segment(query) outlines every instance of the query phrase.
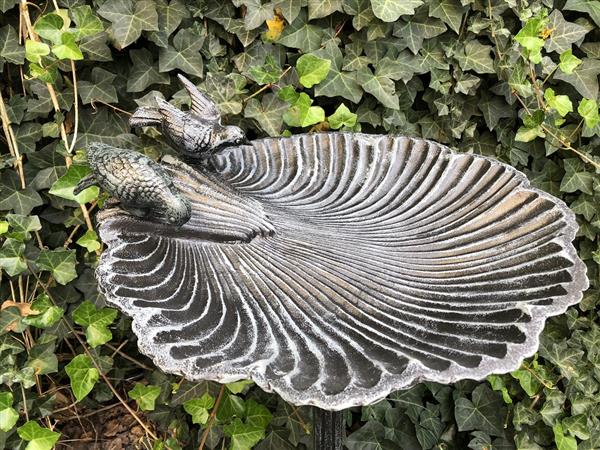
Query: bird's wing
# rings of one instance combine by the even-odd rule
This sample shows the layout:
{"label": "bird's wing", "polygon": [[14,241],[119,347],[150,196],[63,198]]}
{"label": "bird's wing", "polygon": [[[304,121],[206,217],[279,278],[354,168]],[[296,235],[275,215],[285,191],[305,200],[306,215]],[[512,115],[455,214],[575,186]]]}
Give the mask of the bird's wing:
{"label": "bird's wing", "polygon": [[179,73],[178,77],[191,98],[191,111],[199,117],[199,118],[213,122],[221,122],[221,115],[215,103],[207,96],[198,90],[198,88],[189,80]]}
{"label": "bird's wing", "polygon": [[[312,404],[330,410],[376,402],[391,392],[425,380],[445,383],[513,370],[535,350],[546,318],[560,313],[579,300],[586,285],[585,270],[571,243],[578,225],[565,204],[529,186],[524,175],[503,164],[470,154],[454,154],[444,146],[418,139],[331,133],[263,140],[215,156],[215,168],[230,188],[263,208],[277,231],[272,237],[255,237],[251,242],[234,244],[197,239],[191,233],[198,223],[175,237],[149,223],[139,230],[120,220],[101,220],[100,232],[107,245],[98,270],[99,284],[110,302],[132,316],[141,351],[149,355],[165,371],[184,375],[190,379],[212,379],[224,382],[250,378],[266,390],[274,390],[293,404]],[[172,170],[175,184],[201,187],[194,175]]]}

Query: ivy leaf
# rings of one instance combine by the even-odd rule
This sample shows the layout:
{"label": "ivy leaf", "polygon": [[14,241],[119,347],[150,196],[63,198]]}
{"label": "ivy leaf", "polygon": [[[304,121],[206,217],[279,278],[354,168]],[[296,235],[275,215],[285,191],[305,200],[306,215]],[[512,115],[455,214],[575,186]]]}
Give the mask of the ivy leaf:
{"label": "ivy leaf", "polygon": [[97,234],[92,230],[88,230],[75,242],[80,246],[85,248],[91,253],[96,251],[100,249],[101,247]]}
{"label": "ivy leaf", "polygon": [[547,88],[544,93],[544,98],[549,106],[557,111],[560,116],[563,117],[567,115],[568,113],[573,111],[573,106],[571,101],[568,96],[564,95],[555,95],[553,88]]}
{"label": "ivy leaf", "polygon": [[36,300],[32,302],[31,307],[32,311],[38,314],[26,316],[23,320],[24,323],[31,326],[42,329],[50,327],[60,320],[64,313],[63,309],[54,305],[50,299],[46,294],[41,294]]}
{"label": "ivy leaf", "polygon": [[12,393],[8,392],[0,392],[0,428],[3,432],[7,432],[11,430],[18,421],[19,415],[17,411],[12,407],[13,403],[13,397]]}
{"label": "ivy leaf", "polygon": [[405,22],[398,22],[394,27],[393,35],[398,37],[405,41],[412,52],[416,55],[422,47],[423,41],[439,35],[446,31],[446,26],[441,20],[428,17],[422,9],[422,13],[418,13],[411,17]]}
{"label": "ivy leaf", "polygon": [[104,344],[112,339],[112,334],[108,326],[117,318],[117,312],[115,309],[107,308],[96,309],[93,303],[87,300],[79,305],[73,312],[72,319],[77,324],[86,327],[86,338],[91,347],[94,348]]}
{"label": "ivy leaf", "polygon": [[459,431],[480,430],[496,436],[503,436],[503,430],[502,425],[504,417],[504,408],[503,403],[497,395],[485,384],[481,384],[475,388],[472,394],[472,401],[464,397],[458,398],[455,403],[455,416]]}
{"label": "ivy leaf", "polygon": [[25,58],[32,63],[41,64],[41,58],[50,54],[50,48],[46,43],[34,41],[29,39],[25,41]]}
{"label": "ivy leaf", "polygon": [[155,408],[155,403],[156,399],[160,396],[161,389],[159,386],[151,385],[145,385],[141,383],[136,383],[133,389],[128,391],[128,396],[136,401],[139,408],[143,411],[153,411]]}
{"label": "ivy leaf", "polygon": [[83,59],[83,55],[77,44],[76,44],[74,35],[68,32],[64,32],[61,36],[61,43],[52,47],[52,52],[60,59],[81,60]]}
{"label": "ivy leaf", "polygon": [[34,30],[39,36],[56,44],[60,44],[62,36],[64,32],[63,28],[65,24],[63,18],[58,14],[54,13],[50,13],[42,16],[37,20],[34,26]]}
{"label": "ivy leaf", "polygon": [[[170,78],[168,74],[159,72],[161,71],[154,62],[152,53],[146,49],[139,49],[137,50],[130,50],[129,54],[133,63],[133,67],[130,73],[127,83],[127,92],[141,92],[154,83],[163,84],[170,84]],[[163,60],[164,65],[173,61],[171,60]],[[183,62],[185,61],[177,59],[176,62]]]}
{"label": "ivy leaf", "polygon": [[564,5],[564,9],[567,10],[583,12],[588,13],[595,23],[600,27],[600,3],[595,0],[567,0],[566,4]]}
{"label": "ivy leaf", "polygon": [[83,80],[78,82],[78,91],[83,104],[88,104],[92,103],[96,100],[106,103],[114,103],[118,102],[118,97],[114,82],[116,75],[100,67],[94,67],[91,72],[91,81],[87,81]]}
{"label": "ivy leaf", "polygon": [[577,450],[578,446],[577,447],[577,442],[575,438],[570,436],[565,436],[562,425],[559,423],[553,427],[554,438],[558,450]]}
{"label": "ivy leaf", "polygon": [[463,51],[456,54],[456,57],[462,70],[473,70],[478,73],[482,74],[489,73],[495,73],[493,65],[493,60],[490,55],[492,48],[491,46],[482,44],[476,39],[468,42],[464,46]]}
{"label": "ivy leaf", "polygon": [[139,38],[143,30],[152,31],[158,30],[158,16],[156,8],[153,2],[149,0],[107,0],[98,10],[98,14],[112,23],[111,32],[118,50],[128,46]]}
{"label": "ivy leaf", "polygon": [[244,19],[245,26],[247,30],[252,30],[260,26],[273,16],[273,6],[271,2],[262,3],[261,0],[245,0],[244,3],[247,9],[246,15]]}
{"label": "ivy leaf", "polygon": [[514,110],[504,101],[499,96],[484,95],[481,101],[476,104],[483,114],[486,125],[490,131],[496,128],[500,119],[514,117]]}
{"label": "ivy leaf", "polygon": [[567,171],[564,176],[561,183],[560,187],[560,191],[570,193],[578,191],[578,190],[587,194],[592,195],[593,193],[593,189],[592,187],[594,179],[594,175],[592,173],[583,171],[578,172],[572,171]]}
{"label": "ivy leaf", "polygon": [[25,189],[21,189],[21,185],[18,175],[13,171],[4,171],[2,177],[0,195],[0,209],[5,211],[10,210],[17,214],[24,215],[29,215],[35,207],[43,205],[43,201],[39,194],[29,185]]}
{"label": "ivy leaf", "polygon": [[21,45],[19,43],[16,31],[11,25],[6,25],[0,29],[0,63],[2,59],[11,63],[20,65],[24,63],[25,53],[25,48]]}
{"label": "ivy leaf", "polygon": [[572,50],[570,49],[563,52],[560,56],[559,69],[566,74],[572,74],[575,69],[580,65],[582,61],[578,58],[572,54]]}
{"label": "ivy leaf", "polygon": [[246,401],[246,419],[245,417],[246,424],[255,426],[259,428],[266,429],[270,423],[272,419],[272,414],[266,406],[262,405],[251,399]]}
{"label": "ivy leaf", "polygon": [[305,53],[309,53],[319,48],[323,37],[323,29],[315,25],[310,24],[307,22],[306,13],[302,11],[290,26],[286,27],[277,42],[287,47],[297,48],[301,50]]}
{"label": "ivy leaf", "polygon": [[43,334],[31,348],[29,352],[25,367],[33,368],[36,375],[41,375],[58,372],[58,359],[56,355],[56,350],[55,346],[56,336],[49,334]]}
{"label": "ivy leaf", "polygon": [[580,115],[584,119],[586,127],[591,129],[600,123],[600,118],[598,104],[595,100],[585,98],[581,100],[577,110]]}
{"label": "ivy leaf", "polygon": [[18,434],[21,439],[28,442],[28,443],[24,450],[51,450],[59,439],[60,437],[60,433],[52,431],[44,427],[41,427],[35,420],[30,420],[17,429]]}
{"label": "ivy leaf", "polygon": [[99,193],[99,187],[93,186],[85,189],[80,193],[74,196],[73,190],[82,178],[91,173],[91,169],[87,166],[75,165],[71,165],[65,174],[54,183],[49,191],[50,194],[69,200],[77,201],[78,203],[83,204],[90,202],[97,198]]}
{"label": "ivy leaf", "polygon": [[394,22],[402,15],[412,15],[417,7],[423,4],[422,0],[404,0],[400,1],[396,0],[371,0],[371,5],[375,16],[385,22]]}
{"label": "ivy leaf", "polygon": [[345,127],[352,128],[356,125],[357,119],[357,114],[353,113],[342,103],[331,116],[328,117],[328,121],[331,128],[336,130]]}
{"label": "ivy leaf", "polygon": [[353,16],[352,21],[353,28],[358,31],[371,23],[376,18],[371,7],[370,0],[344,0],[343,7],[345,13]]}
{"label": "ivy leaf", "polygon": [[570,74],[558,72],[555,73],[555,78],[566,82],[570,84],[585,98],[596,98],[598,94],[598,74],[600,74],[600,60],[589,58],[584,58],[581,64]]}
{"label": "ivy leaf", "polygon": [[201,397],[188,400],[183,405],[185,411],[192,416],[192,422],[195,424],[199,424],[204,425],[207,423],[209,416],[208,410],[214,406],[215,400],[210,394],[204,393]]}
{"label": "ivy leaf", "polygon": [[70,380],[71,387],[77,401],[83,400],[92,390],[99,378],[99,371],[93,364],[92,359],[86,355],[81,354],[76,356],[65,366],[65,370]]}
{"label": "ivy leaf", "polygon": [[540,35],[548,20],[548,18],[541,15],[529,19],[523,28],[515,35],[514,39],[522,45],[526,49],[529,59],[536,64],[541,62],[541,49],[543,48],[545,41],[540,36]]}
{"label": "ivy leaf", "polygon": [[189,29],[182,29],[174,36],[172,46],[170,45],[166,48],[159,51],[159,72],[167,72],[178,68],[187,74],[203,77],[203,61],[200,52],[205,38],[201,36]]}
{"label": "ivy leaf", "polygon": [[32,216],[28,216],[16,214],[7,214],[5,218],[8,220],[7,224],[9,224],[12,231],[10,236],[13,237],[22,236],[22,239],[18,240],[27,240],[31,238],[30,232],[34,231],[38,231],[42,229],[42,227],[38,216],[34,215]]}
{"label": "ivy leaf", "polygon": [[432,0],[429,4],[429,16],[440,19],[450,27],[454,31],[458,34],[459,33],[463,15],[466,9],[466,7],[458,0]]}
{"label": "ivy leaf", "polygon": [[255,119],[258,126],[270,136],[276,136],[280,135],[281,129],[283,122],[283,114],[288,110],[289,105],[281,100],[274,94],[270,93],[263,96],[261,100],[254,98],[250,99],[247,103],[244,112],[244,116],[251,119]]}
{"label": "ivy leaf", "polygon": [[104,27],[101,20],[95,15],[89,5],[85,5],[81,6],[78,6],[68,9],[77,27],[72,30],[76,41],[80,41],[83,37],[91,36],[104,31]]}
{"label": "ivy leaf", "polygon": [[331,61],[326,59],[321,58],[313,54],[305,54],[300,57],[296,63],[296,69],[298,73],[300,83],[305,87],[310,88],[324,80],[328,73],[331,65]]}
{"label": "ivy leaf", "polygon": [[324,110],[318,106],[312,106],[313,100],[305,93],[300,93],[299,97],[293,105],[283,114],[283,119],[288,126],[299,127],[304,127],[324,121],[325,117]]}
{"label": "ivy leaf", "polygon": [[231,438],[231,450],[249,450],[263,438],[265,433],[265,429],[254,425],[243,423],[240,418],[236,418],[229,424],[228,424],[223,427],[224,434]]}
{"label": "ivy leaf", "polygon": [[77,278],[76,265],[76,256],[74,250],[64,250],[58,249],[52,250],[42,249],[36,262],[36,265],[42,270],[50,271],[55,280],[59,283],[64,285]]}
{"label": "ivy leaf", "polygon": [[399,109],[399,99],[395,91],[395,86],[393,81],[389,78],[378,74],[373,74],[368,68],[358,72],[359,80],[365,92],[368,92],[376,98],[385,106],[392,109]]}
{"label": "ivy leaf", "polygon": [[366,450],[385,449],[385,428],[382,423],[375,421],[369,421],[360,428],[349,435],[346,441],[346,445],[349,450]]}
{"label": "ivy leaf", "polygon": [[556,8],[548,17],[548,21],[547,28],[551,30],[551,33],[549,37],[545,42],[545,49],[550,52],[553,51],[561,53],[571,49],[571,45],[584,37],[589,31],[588,29],[576,23],[569,22],[565,20],[561,12]]}
{"label": "ivy leaf", "polygon": [[357,104],[362,97],[363,91],[358,82],[356,72],[348,72],[341,69],[343,62],[343,56],[341,50],[335,45],[331,43],[319,51],[314,53],[318,56],[331,61],[330,69],[326,78],[315,87],[315,96],[322,96],[333,97],[340,96]]}
{"label": "ivy leaf", "polygon": [[342,11],[342,0],[308,0],[308,19],[310,20],[324,17],[328,16],[336,11]]}
{"label": "ivy leaf", "polygon": [[263,65],[250,67],[249,71],[249,76],[256,82],[261,85],[276,83],[280,78],[282,74],[282,70],[278,63],[275,60],[272,55],[267,55],[265,59],[265,63]]}
{"label": "ivy leaf", "polygon": [[27,270],[27,264],[24,255],[25,247],[24,243],[12,238],[5,239],[0,250],[0,267],[10,276],[15,276]]}
{"label": "ivy leaf", "polygon": [[112,57],[110,49],[107,44],[108,36],[104,31],[100,33],[82,38],[80,45],[81,51],[85,53],[90,61],[111,61]]}

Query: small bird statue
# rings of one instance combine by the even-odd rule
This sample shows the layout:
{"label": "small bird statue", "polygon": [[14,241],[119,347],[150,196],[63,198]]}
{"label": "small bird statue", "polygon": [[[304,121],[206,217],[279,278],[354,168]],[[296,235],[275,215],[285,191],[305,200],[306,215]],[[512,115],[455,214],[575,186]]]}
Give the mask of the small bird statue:
{"label": "small bird statue", "polygon": [[130,125],[134,128],[145,126],[158,126],[171,146],[188,158],[197,159],[207,159],[210,155],[227,146],[236,146],[249,143],[243,130],[236,126],[222,126],[221,121],[221,116],[214,102],[198,90],[194,84],[182,75],[178,75],[179,79],[191,98],[191,111],[182,111],[160,98],[156,98],[159,107],[141,107],[136,110],[130,119]]}
{"label": "small bird statue", "polygon": [[137,152],[118,148],[103,143],[91,143],[88,148],[88,162],[92,170],[91,174],[83,178],[74,189],[75,196],[89,186],[97,185],[117,199],[125,210],[136,216],[163,223],[180,226],[186,223],[191,218],[191,206],[189,202],[175,187],[171,179],[160,165],[147,157]]}

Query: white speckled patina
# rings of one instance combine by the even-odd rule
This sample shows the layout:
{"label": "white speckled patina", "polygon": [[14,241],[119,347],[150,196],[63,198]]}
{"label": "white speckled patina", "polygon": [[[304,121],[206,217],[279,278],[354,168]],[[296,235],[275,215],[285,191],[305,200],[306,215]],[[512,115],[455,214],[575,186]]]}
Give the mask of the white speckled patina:
{"label": "white speckled patina", "polygon": [[424,380],[445,383],[512,370],[536,351],[545,320],[579,301],[588,284],[584,267],[571,243],[577,228],[573,213],[559,200],[530,186],[523,173],[491,159],[468,154],[456,154],[440,144],[418,139],[357,134],[328,133],[254,141],[252,146],[233,148],[214,157],[215,175],[203,175],[171,157],[163,164],[192,206],[192,219],[181,228],[145,222],[114,209],[100,214],[100,235],[109,248],[104,252],[98,272],[99,283],[109,302],[131,316],[141,350],[166,372],[181,374],[192,380],[208,379],[227,382],[246,378],[296,404],[311,404],[330,411],[372,403],[394,391]]}

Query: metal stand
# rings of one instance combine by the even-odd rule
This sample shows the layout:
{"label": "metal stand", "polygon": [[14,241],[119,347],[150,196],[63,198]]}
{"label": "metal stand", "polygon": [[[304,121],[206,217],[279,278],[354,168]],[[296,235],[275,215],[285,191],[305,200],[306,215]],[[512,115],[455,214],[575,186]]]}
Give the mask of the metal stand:
{"label": "metal stand", "polygon": [[314,441],[314,450],[342,450],[343,446],[343,439],[345,434],[344,417],[343,411],[327,411],[319,408],[313,407]]}

